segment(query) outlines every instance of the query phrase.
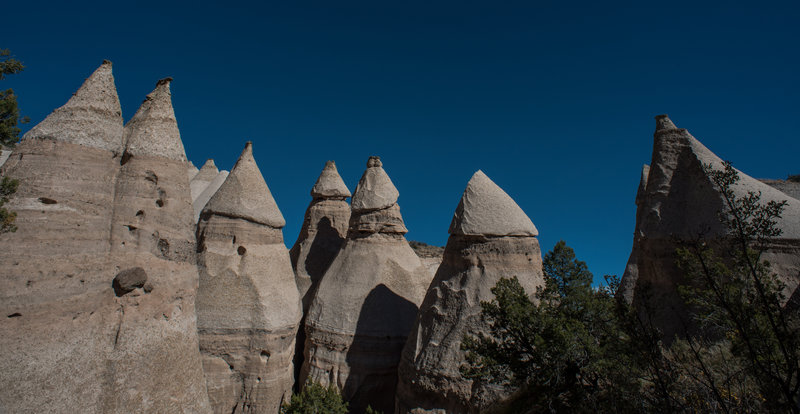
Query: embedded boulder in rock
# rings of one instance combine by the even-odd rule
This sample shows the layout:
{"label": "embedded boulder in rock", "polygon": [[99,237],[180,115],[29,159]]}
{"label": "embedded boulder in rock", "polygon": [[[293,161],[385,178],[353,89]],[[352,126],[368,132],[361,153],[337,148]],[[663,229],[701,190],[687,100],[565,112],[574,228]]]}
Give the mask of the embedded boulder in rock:
{"label": "embedded boulder in rock", "polygon": [[[146,252],[136,263],[148,273],[145,289],[135,289],[119,297],[114,293],[114,278],[124,269],[134,268],[113,244],[118,207],[114,188],[121,185],[125,193],[152,190],[148,181],[120,183],[124,146],[123,124],[110,62],[104,62],[68,102],[27,133],[3,168],[3,174],[20,181],[19,189],[7,206],[17,212],[18,232],[5,234],[0,239],[2,261],[8,265],[0,267],[3,290],[0,307],[8,315],[22,315],[8,320],[0,329],[0,401],[8,412],[25,412],[33,407],[42,412],[208,412],[209,407],[198,357],[193,297],[197,279],[194,262],[179,264],[152,260]],[[182,181],[188,208],[188,183],[185,163],[179,162],[174,171]],[[191,228],[173,229],[158,223],[164,234],[184,232],[190,244]]]}
{"label": "embedded boulder in rock", "polygon": [[[488,327],[482,322],[480,302],[494,299],[491,290],[501,278],[517,277],[525,290],[532,295],[538,287],[544,285],[541,251],[533,224],[511,198],[479,170],[473,176],[467,186],[451,223],[450,234],[441,263],[423,301],[409,338],[404,347],[400,363],[396,413],[475,413],[494,405],[507,395],[501,387],[475,383],[462,377],[458,369],[466,359],[460,347],[464,334],[488,334]],[[515,212],[505,221],[489,221],[474,227],[476,217],[489,217],[499,201],[506,212]],[[485,233],[465,233],[463,229],[479,229]],[[493,223],[497,228],[487,227]]]}
{"label": "embedded boulder in rock", "polygon": [[306,335],[305,356],[300,379],[303,384],[307,378],[325,385],[332,384],[340,389],[352,412],[362,412],[368,405],[380,411],[389,412],[394,411],[394,398],[397,380],[397,366],[401,352],[431,277],[404,237],[406,231],[396,200],[398,192],[382,167],[378,157],[370,157],[366,170],[354,193],[348,233],[343,246],[320,281],[306,317]]}
{"label": "embedded boulder in rock", "polygon": [[[637,209],[637,230],[631,258],[637,264],[637,274],[631,302],[642,312],[650,308],[650,317],[654,324],[662,329],[665,340],[671,340],[676,335],[683,335],[696,329],[692,321],[689,309],[678,293],[678,285],[683,282],[683,273],[677,266],[676,250],[680,240],[692,240],[701,235],[709,241],[719,241],[730,233],[718,220],[718,212],[728,209],[723,196],[704,170],[704,165],[721,171],[724,163],[685,129],[678,129],[665,114],[656,117],[653,153],[644,193]],[[761,203],[788,201],[776,226],[783,231],[780,236],[769,241],[767,251],[761,256],[772,264],[772,270],[786,286],[784,292],[786,298],[792,297],[800,282],[800,201],[739,171],[739,181],[731,188],[736,196],[743,197],[752,192],[761,194]]]}
{"label": "embedded boulder in rock", "polygon": [[106,398],[114,406],[131,408],[127,411],[137,411],[142,404],[155,411],[192,410],[208,411],[209,406],[200,359],[195,310],[198,275],[189,181],[186,172],[188,166],[172,104],[170,78],[158,82],[126,125],[124,131],[126,146],[114,193],[114,208],[111,225],[111,264],[118,270],[141,268],[130,281],[143,288],[147,282],[151,289],[137,289],[116,298],[119,324],[111,359],[105,370],[117,381],[108,388]]}
{"label": "embedded boulder in rock", "polygon": [[208,392],[214,412],[277,413],[282,402],[288,401],[295,380],[293,361],[296,334],[301,316],[301,304],[288,254],[282,237],[283,218],[253,157],[251,142],[246,147],[225,181],[203,210],[197,231],[200,280],[196,308],[202,358]]}

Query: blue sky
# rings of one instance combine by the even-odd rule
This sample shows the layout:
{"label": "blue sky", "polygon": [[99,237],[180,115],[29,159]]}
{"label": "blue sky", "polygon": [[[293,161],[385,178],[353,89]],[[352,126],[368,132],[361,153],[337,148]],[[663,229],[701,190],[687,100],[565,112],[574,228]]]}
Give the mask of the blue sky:
{"label": "blue sky", "polygon": [[126,122],[158,79],[172,75],[173,101],[188,158],[198,166],[211,157],[221,168],[230,169],[246,141],[253,140],[256,159],[288,223],[283,233],[288,247],[295,242],[313,183],[327,160],[334,159],[347,185],[354,190],[369,155],[379,155],[400,193],[399,202],[411,239],[444,246],[452,214],[471,174],[480,168],[516,200],[539,228],[543,252],[564,238],[597,276],[622,273],[631,247],[635,210],[633,202],[642,164],[650,162],[655,115],[664,113],[746,174],[759,178],[780,178],[800,173],[798,123],[800,111],[800,2],[523,2],[262,2],[256,5],[237,2],[25,2],[6,3],[0,33],[0,48],[8,48],[28,66],[23,73],[6,79],[0,87],[16,89],[23,114],[33,119],[26,130],[64,103],[103,59],[111,59]]}

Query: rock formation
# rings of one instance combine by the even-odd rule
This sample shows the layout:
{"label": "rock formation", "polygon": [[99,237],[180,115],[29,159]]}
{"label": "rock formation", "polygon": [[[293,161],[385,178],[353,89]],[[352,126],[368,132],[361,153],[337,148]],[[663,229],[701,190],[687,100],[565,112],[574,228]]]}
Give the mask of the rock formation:
{"label": "rock formation", "polygon": [[198,172],[199,174],[199,170],[193,163],[189,162],[189,165],[187,171],[188,178],[190,182],[195,177]]}
{"label": "rock formation", "polygon": [[309,378],[324,385],[333,384],[341,389],[345,399],[349,401],[352,412],[362,412],[367,405],[387,413],[393,410],[399,356],[431,277],[405,239],[406,230],[397,204],[398,192],[384,170],[378,157],[370,157],[365,171],[354,193],[347,237],[342,248],[322,278],[307,314],[305,356],[301,376],[303,382]]}
{"label": "rock formation", "polygon": [[197,224],[201,212],[210,199],[216,192],[228,176],[229,172],[224,170],[219,171],[215,165],[213,159],[208,159],[199,171],[193,172],[190,168],[190,174],[193,174],[190,181],[192,202],[194,211],[194,219]]}
{"label": "rock formation", "polygon": [[312,297],[314,289],[340,249],[347,234],[350,215],[350,207],[346,200],[351,194],[339,174],[333,161],[328,161],[311,191],[312,200],[305,213],[304,221],[297,240],[291,250],[290,255],[295,272],[298,289],[303,300],[304,312],[308,310]]}
{"label": "rock formation", "polygon": [[796,199],[800,200],[800,181],[783,180],[771,179],[760,179],[758,180]]}
{"label": "rock formation", "polygon": [[202,357],[209,395],[214,412],[277,413],[282,401],[288,400],[294,381],[293,357],[296,333],[301,316],[301,305],[287,249],[283,243],[282,229],[285,222],[252,155],[252,145],[248,143],[228,177],[203,210],[198,228],[200,283],[197,302],[198,325]]}
{"label": "rock formation", "polygon": [[[208,409],[199,354],[194,304],[198,280],[195,243],[186,157],[172,106],[170,87],[171,78],[160,80],[123,130],[126,146],[115,188],[111,233],[111,262],[120,277],[132,269],[141,269],[146,276],[142,291],[117,296],[119,324],[114,351],[108,370],[125,381],[117,384],[110,394],[117,401],[116,406],[137,407],[150,398],[154,404],[165,404],[157,411],[177,409],[182,405],[170,406],[168,402],[177,395],[188,394],[181,389],[190,387],[192,393],[181,397],[202,400],[204,409]],[[167,368],[163,379],[154,381],[153,374]]]}
{"label": "rock formation", "polygon": [[[665,114],[657,117],[652,160],[643,195],[637,204],[637,229],[631,256],[623,281],[623,286],[634,286],[631,301],[643,311],[643,301],[647,300],[654,323],[662,328],[666,340],[685,333],[683,324],[691,324],[687,308],[677,292],[677,285],[682,282],[682,273],[676,266],[676,254],[677,240],[690,240],[702,235],[709,239],[725,236],[727,231],[718,220],[718,212],[726,208],[722,195],[703,170],[703,164],[709,164],[716,169],[722,169],[722,161],[685,130],[677,128]],[[750,191],[761,193],[761,203],[788,200],[778,225],[784,232],[780,237],[772,240],[768,250],[762,257],[772,263],[772,269],[786,285],[786,298],[791,297],[800,282],[800,202],[772,187],[739,172],[740,181],[732,188],[737,196],[744,196]]]}
{"label": "rock formation", "polygon": [[423,264],[428,270],[432,277],[434,276],[443,259],[444,247],[429,245],[425,243],[416,241],[410,241],[409,243],[412,248],[420,259]]}
{"label": "rock formation", "polygon": [[[207,412],[209,407],[200,367],[193,301],[198,276],[191,255],[177,258],[175,246],[182,252],[192,252],[191,216],[179,212],[189,206],[189,192],[185,160],[152,155],[148,149],[170,149],[169,156],[183,156],[165,84],[151,96],[158,110],[145,117],[141,110],[124,130],[110,62],[105,62],[92,74],[69,101],[28,132],[3,168],[6,175],[20,180],[20,187],[9,206],[17,213],[18,232],[0,236],[0,247],[5,265],[0,268],[3,289],[0,306],[7,316],[0,325],[0,411],[21,412],[35,407],[39,412]],[[130,236],[131,244],[121,245],[122,218],[141,221],[140,227],[123,229],[142,237]],[[134,140],[125,156],[124,135]],[[148,213],[137,217],[137,206]],[[121,200],[131,203],[130,208],[119,204]],[[159,236],[150,232],[158,226]]]}
{"label": "rock formation", "polygon": [[617,294],[628,303],[632,302],[635,285],[638,278],[638,248],[641,236],[640,226],[641,218],[639,213],[643,211],[638,208],[643,202],[647,184],[650,169],[650,165],[644,165],[641,172],[640,181],[635,200],[637,207],[637,212],[634,231],[634,238],[632,251],[629,257],[628,262],[619,286]]}
{"label": "rock formation", "polygon": [[466,333],[487,332],[480,318],[481,311],[480,302],[490,300],[494,297],[490,290],[500,278],[516,276],[526,291],[532,294],[538,286],[543,285],[542,259],[535,226],[518,205],[499,187],[479,170],[471,178],[458,205],[449,229],[450,236],[444,251],[443,260],[426,294],[413,328],[403,351],[399,369],[396,413],[476,413],[498,401],[504,394],[500,388],[476,384],[461,377],[459,369],[465,358],[459,346]]}

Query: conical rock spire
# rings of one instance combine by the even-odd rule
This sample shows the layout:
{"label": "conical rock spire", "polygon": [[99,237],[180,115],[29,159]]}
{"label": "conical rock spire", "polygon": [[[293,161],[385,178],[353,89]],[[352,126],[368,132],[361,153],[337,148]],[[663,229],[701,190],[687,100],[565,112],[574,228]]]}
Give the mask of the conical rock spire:
{"label": "conical rock spire", "polygon": [[449,229],[449,234],[505,236],[538,236],[538,231],[530,219],[511,197],[506,193],[479,169],[471,178],[465,190],[455,213]]}
{"label": "conical rock spire", "polygon": [[114,81],[111,62],[106,60],[83,84],[66,104],[56,109],[41,122],[24,135],[23,139],[49,139],[68,142],[85,146],[107,150],[119,154],[123,151],[123,123],[120,104]]}
{"label": "conical rock spire", "polygon": [[126,151],[131,155],[160,156],[179,161],[186,161],[185,151],[182,142],[175,117],[171,99],[170,84],[173,78],[166,78],[158,81],[154,90],[148,94],[138,110],[125,127],[125,133]]}
{"label": "conical rock spire", "polygon": [[656,121],[656,132],[664,130],[672,130],[679,129],[675,125],[666,114],[662,114],[655,117]]}
{"label": "conical rock spire", "polygon": [[395,204],[399,196],[399,192],[383,168],[379,157],[375,156],[371,156],[367,163],[367,168],[360,180],[351,201],[351,206],[354,211],[358,211],[375,210],[387,208]]}
{"label": "conical rock spire", "polygon": [[223,184],[207,204],[204,210],[210,212],[226,216],[242,218],[248,220],[275,228],[284,228],[285,221],[252,155],[252,143],[248,142],[234,167]]}
{"label": "conical rock spire", "polygon": [[327,162],[324,168],[311,191],[312,197],[317,198],[344,197],[350,197],[351,193],[347,187],[339,174],[334,161],[327,161]]}

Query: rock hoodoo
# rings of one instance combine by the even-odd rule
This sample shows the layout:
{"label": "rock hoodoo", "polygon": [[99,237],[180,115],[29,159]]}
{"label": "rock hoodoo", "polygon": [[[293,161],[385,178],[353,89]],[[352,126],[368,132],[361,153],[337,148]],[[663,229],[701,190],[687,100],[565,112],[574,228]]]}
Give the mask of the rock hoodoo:
{"label": "rock hoodoo", "polygon": [[[719,191],[704,171],[703,166],[707,164],[716,169],[724,168],[721,160],[684,129],[677,128],[665,114],[657,117],[651,166],[644,186],[639,185],[644,194],[637,198],[637,226],[631,258],[622,281],[624,286],[634,286],[628,296],[635,306],[647,296],[654,324],[662,328],[666,339],[684,334],[684,324],[691,325],[687,308],[677,292],[677,285],[682,282],[682,273],[677,267],[675,250],[678,246],[676,240],[690,240],[702,234],[709,239],[725,236],[728,232],[719,222],[717,213],[727,207]],[[800,282],[800,201],[739,171],[739,181],[732,189],[737,196],[745,196],[749,191],[761,193],[761,202],[789,201],[777,225],[784,233],[770,242],[769,248],[762,257],[772,264],[772,271],[779,275],[786,286],[785,296],[790,298]]]}
{"label": "rock hoodoo", "polygon": [[[115,187],[111,234],[111,263],[116,271],[139,268],[143,271],[135,279],[142,284],[142,291],[133,294],[135,290],[116,299],[119,322],[112,359],[107,369],[115,377],[124,378],[108,390],[106,398],[113,399],[115,406],[136,408],[150,398],[155,411],[170,411],[202,402],[204,411],[209,408],[203,381],[202,366],[199,359],[196,319],[194,310],[198,279],[196,263],[196,249],[186,157],[171,100],[170,78],[159,81],[124,128],[125,149]],[[169,403],[176,396],[185,399],[181,404]],[[162,376],[154,378],[153,373],[164,369]],[[149,287],[144,289],[145,280]]]}
{"label": "rock hoodoo", "polygon": [[500,278],[516,276],[524,288],[531,294],[544,283],[540,248],[537,238],[537,229],[520,207],[499,187],[479,170],[471,178],[456,210],[449,230],[450,236],[444,251],[443,260],[428,290],[402,354],[399,370],[396,413],[476,413],[498,401],[504,394],[500,388],[479,385],[460,377],[459,368],[465,357],[459,346],[465,333],[486,333],[482,323],[480,302],[490,300],[494,297],[490,290]]}
{"label": "rock hoodoo", "polygon": [[200,214],[207,203],[220,187],[227,177],[230,172],[223,170],[219,171],[215,165],[213,159],[208,159],[200,169],[194,172],[190,169],[190,173],[192,177],[190,182],[195,222],[198,222]]}
{"label": "rock hoodoo", "polygon": [[303,300],[304,311],[307,311],[311,301],[314,289],[340,249],[346,237],[350,215],[350,207],[346,200],[351,194],[339,174],[333,161],[328,161],[311,191],[312,200],[305,213],[303,225],[297,240],[291,250],[290,255],[295,272],[298,289]]}
{"label": "rock hoodoo", "polygon": [[[209,407],[205,389],[196,382],[202,379],[194,320],[193,302],[197,275],[191,255],[185,261],[152,252],[151,233],[120,251],[118,230],[121,200],[153,203],[147,222],[159,227],[164,239],[192,250],[190,214],[187,222],[154,209],[158,194],[142,169],[154,163],[151,173],[157,175],[175,207],[190,199],[185,161],[164,158],[159,162],[145,152],[137,152],[135,158],[123,157],[125,137],[134,130],[124,129],[110,62],[104,62],[68,102],[27,133],[3,168],[5,174],[20,181],[20,188],[9,205],[17,214],[18,231],[0,238],[4,265],[0,269],[4,288],[0,308],[19,317],[5,318],[0,330],[0,399],[8,412],[26,411],[32,407],[48,412],[89,412],[178,411],[207,412]],[[176,127],[171,131],[154,128],[151,135],[140,133],[141,140],[180,140]],[[132,267],[125,264],[133,257],[148,277],[143,285],[139,271],[123,272]],[[167,94],[159,94],[157,107],[172,113]],[[150,122],[140,116],[140,128],[147,129]],[[119,166],[125,160],[127,172]],[[142,232],[153,229],[144,224]]]}
{"label": "rock hoodoo", "polygon": [[200,281],[197,304],[197,313],[200,345],[208,392],[215,413],[229,412],[272,413],[278,412],[281,402],[288,400],[294,381],[293,358],[296,334],[301,316],[301,305],[287,249],[283,243],[282,229],[285,222],[252,155],[252,145],[248,143],[228,177],[203,210],[198,227]]}
{"label": "rock hoodoo", "polygon": [[393,411],[399,357],[430,279],[430,275],[408,244],[404,236],[406,231],[397,201],[399,193],[384,170],[379,157],[370,157],[365,171],[354,193],[348,233],[344,245],[322,278],[307,314],[305,357],[300,380],[310,378],[323,384],[333,384],[341,389],[353,412],[363,412],[367,405],[384,412]]}

